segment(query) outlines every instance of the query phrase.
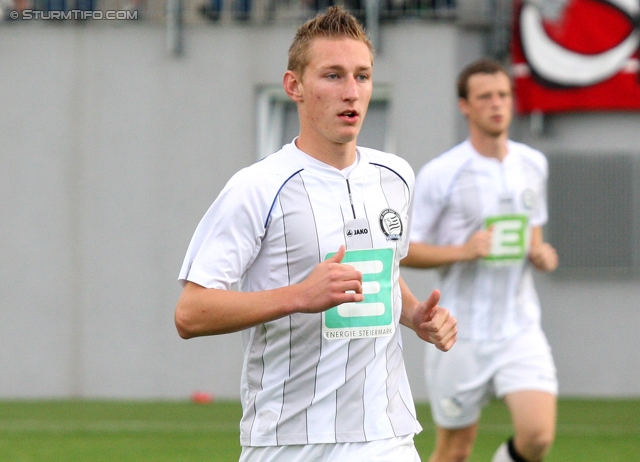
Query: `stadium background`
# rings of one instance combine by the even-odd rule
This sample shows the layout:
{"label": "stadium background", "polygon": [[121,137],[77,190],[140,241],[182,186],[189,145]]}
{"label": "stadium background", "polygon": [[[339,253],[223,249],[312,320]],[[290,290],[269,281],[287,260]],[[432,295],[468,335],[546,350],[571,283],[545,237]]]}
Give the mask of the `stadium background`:
{"label": "stadium background", "polygon": [[[237,398],[242,357],[240,334],[182,341],[173,327],[173,310],[180,291],[176,277],[190,238],[200,218],[233,172],[253,162],[279,140],[265,139],[265,132],[291,140],[291,108],[282,103],[279,87],[286,64],[286,52],[298,22],[287,15],[281,20],[232,20],[229,8],[217,23],[202,19],[194,2],[186,3],[179,53],[163,18],[163,4],[150,3],[138,21],[29,21],[0,23],[0,280],[0,398],[182,398],[199,389],[226,398]],[[559,248],[562,268],[555,274],[537,276],[544,326],[555,354],[562,396],[640,397],[640,285],[638,279],[640,229],[639,160],[640,156],[640,112],[569,112],[541,117],[518,116],[511,137],[543,150],[552,159],[550,198],[571,197],[580,208],[556,203],[548,236]],[[376,102],[360,139],[405,157],[415,169],[465,137],[465,123],[457,113],[454,83],[459,68],[479,56],[505,51],[490,3],[460,0],[458,9],[435,15],[401,17],[381,23],[375,68]],[[425,400],[420,341],[405,332],[405,357],[416,399]],[[432,272],[406,271],[405,280],[422,299],[436,283]]]}

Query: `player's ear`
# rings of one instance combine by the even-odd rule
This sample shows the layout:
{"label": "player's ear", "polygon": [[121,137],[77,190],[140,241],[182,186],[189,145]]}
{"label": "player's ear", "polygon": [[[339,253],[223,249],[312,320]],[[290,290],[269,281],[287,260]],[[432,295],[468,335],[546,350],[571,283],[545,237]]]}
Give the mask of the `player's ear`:
{"label": "player's ear", "polygon": [[302,102],[302,84],[301,80],[296,73],[290,70],[287,70],[283,78],[283,86],[285,91],[290,98],[295,102]]}
{"label": "player's ear", "polygon": [[463,116],[467,117],[468,113],[468,103],[466,99],[464,98],[458,98],[458,107]]}

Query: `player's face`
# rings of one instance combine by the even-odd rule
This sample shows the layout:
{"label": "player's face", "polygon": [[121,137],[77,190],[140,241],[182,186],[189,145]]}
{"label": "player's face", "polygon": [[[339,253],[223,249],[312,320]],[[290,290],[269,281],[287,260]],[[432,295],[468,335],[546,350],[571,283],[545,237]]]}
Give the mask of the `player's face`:
{"label": "player's face", "polygon": [[309,52],[310,59],[298,84],[300,95],[300,115],[301,131],[300,136],[321,143],[328,141],[337,144],[354,143],[363,123],[372,93],[372,56],[366,44],[351,38],[317,38],[312,42]]}
{"label": "player's face", "polygon": [[499,137],[506,134],[512,119],[513,96],[509,77],[501,72],[493,74],[480,73],[472,75],[468,81],[468,94],[467,99],[460,99],[460,109],[467,119],[471,129],[492,137]]}

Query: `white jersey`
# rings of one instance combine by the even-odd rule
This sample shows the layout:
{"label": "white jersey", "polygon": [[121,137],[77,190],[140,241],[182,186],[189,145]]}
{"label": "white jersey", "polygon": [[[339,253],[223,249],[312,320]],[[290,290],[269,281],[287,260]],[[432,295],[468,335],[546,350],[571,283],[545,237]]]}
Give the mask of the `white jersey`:
{"label": "white jersey", "polygon": [[240,291],[261,291],[303,282],[316,265],[345,245],[348,252],[343,261],[358,267],[363,273],[364,303],[342,305],[320,314],[296,314],[243,331],[245,350],[241,384],[243,415],[241,423],[241,445],[246,446],[263,446],[371,441],[420,432],[403,360],[399,322],[402,304],[399,283],[399,260],[405,256],[408,248],[407,231],[414,175],[409,165],[398,156],[358,147],[358,164],[346,174],[303,153],[293,143],[234,175],[201,221],[191,241],[179,278],[210,288],[228,289],[238,281]]}
{"label": "white jersey", "polygon": [[547,220],[546,198],[547,162],[543,154],[523,144],[508,140],[508,153],[502,161],[480,155],[467,140],[427,163],[420,171],[417,177],[411,233],[411,240],[440,246],[464,244],[475,231],[493,227],[491,258],[457,263],[440,268],[442,298],[440,304],[448,308],[458,320],[458,337],[462,339],[485,340],[498,340],[512,337],[522,330],[540,322],[540,306],[533,282],[531,267],[526,257],[530,247],[530,228],[543,225]]}

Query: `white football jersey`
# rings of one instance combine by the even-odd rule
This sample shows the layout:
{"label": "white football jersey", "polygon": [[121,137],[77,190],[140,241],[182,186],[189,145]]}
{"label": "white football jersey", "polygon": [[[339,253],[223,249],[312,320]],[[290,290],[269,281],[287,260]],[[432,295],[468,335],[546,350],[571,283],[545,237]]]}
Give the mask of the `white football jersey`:
{"label": "white football jersey", "polygon": [[321,314],[297,314],[253,327],[243,332],[245,348],[241,385],[243,416],[241,423],[241,445],[260,446],[369,441],[420,432],[403,360],[399,322],[402,304],[399,283],[399,261],[407,252],[410,203],[414,184],[414,175],[409,165],[397,156],[359,147],[357,166],[343,172],[307,156],[291,143],[272,155],[234,175],[198,225],[187,252],[179,278],[210,288],[229,289],[238,281],[240,291],[260,291],[300,283],[315,267],[345,244],[347,253],[343,261],[362,270],[365,299],[362,303],[341,305]]}
{"label": "white football jersey", "polygon": [[547,221],[546,193],[547,161],[543,154],[523,144],[508,141],[508,155],[501,161],[480,155],[467,140],[427,163],[417,175],[411,233],[411,240],[440,246],[464,244],[474,232],[491,227],[493,231],[491,256],[485,259],[457,263],[440,268],[442,298],[440,304],[449,309],[458,321],[458,337],[475,340],[508,338],[540,320],[540,308],[527,255],[530,245],[530,231],[532,227],[541,226]]}

